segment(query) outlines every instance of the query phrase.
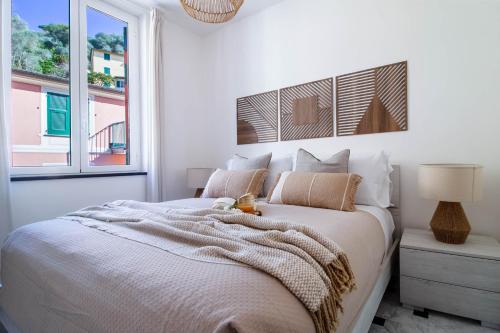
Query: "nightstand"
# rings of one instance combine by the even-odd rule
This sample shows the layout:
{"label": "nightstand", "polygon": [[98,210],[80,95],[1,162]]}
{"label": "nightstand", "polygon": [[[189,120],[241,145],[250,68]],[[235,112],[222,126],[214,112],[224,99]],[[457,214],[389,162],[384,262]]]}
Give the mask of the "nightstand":
{"label": "nightstand", "polygon": [[479,320],[483,326],[500,329],[500,244],[493,238],[484,236],[470,235],[464,244],[456,245],[438,242],[430,231],[405,228],[400,245],[400,299],[403,304],[420,310],[424,308]]}

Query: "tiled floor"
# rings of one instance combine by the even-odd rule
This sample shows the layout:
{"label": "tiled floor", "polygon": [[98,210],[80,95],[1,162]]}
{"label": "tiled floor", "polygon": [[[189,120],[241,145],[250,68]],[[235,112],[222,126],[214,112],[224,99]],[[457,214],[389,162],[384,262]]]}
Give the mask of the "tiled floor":
{"label": "tiled floor", "polygon": [[[432,311],[425,311],[424,316],[414,315],[412,310],[403,308],[399,302],[399,293],[396,287],[389,287],[387,292],[377,312],[377,316],[383,320],[374,320],[380,324],[378,325],[374,323],[371,327],[369,333],[455,333],[498,333],[500,331],[482,327],[478,321],[463,318]],[[428,318],[424,318],[426,314]]]}

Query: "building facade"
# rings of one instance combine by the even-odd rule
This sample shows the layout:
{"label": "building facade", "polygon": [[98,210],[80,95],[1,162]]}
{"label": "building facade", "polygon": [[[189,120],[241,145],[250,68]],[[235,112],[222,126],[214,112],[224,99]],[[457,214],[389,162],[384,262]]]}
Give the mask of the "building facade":
{"label": "building facade", "polygon": [[[17,166],[45,166],[68,165],[70,156],[71,110],[68,81],[63,79],[14,69],[12,73],[11,116],[12,165]],[[88,137],[89,165],[119,165],[126,164],[125,157],[126,144],[125,117],[125,97],[124,92],[118,89],[89,85],[88,115],[88,125],[89,133]]]}

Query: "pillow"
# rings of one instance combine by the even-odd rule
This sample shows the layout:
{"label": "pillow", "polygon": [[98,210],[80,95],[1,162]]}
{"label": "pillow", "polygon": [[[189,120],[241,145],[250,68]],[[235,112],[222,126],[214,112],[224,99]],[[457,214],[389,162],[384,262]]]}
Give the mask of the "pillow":
{"label": "pillow", "polygon": [[227,162],[227,170],[246,170],[263,169],[267,169],[269,165],[270,161],[272,157],[272,152],[264,155],[252,158],[245,157],[235,154],[232,159]]}
{"label": "pillow", "polygon": [[211,198],[228,197],[236,199],[245,194],[250,193],[257,197],[262,189],[263,183],[268,173],[267,169],[241,170],[229,170],[217,169],[210,177],[204,190],[201,197],[204,198]]}
{"label": "pillow", "polygon": [[349,170],[363,177],[363,181],[360,185],[356,197],[356,204],[370,205],[385,208],[389,207],[391,204],[391,185],[390,175],[393,169],[389,161],[389,156],[386,152],[382,151],[375,154],[357,157],[351,157],[349,163]]}
{"label": "pillow", "polygon": [[354,211],[355,207],[355,197],[358,186],[363,178],[358,175],[347,173],[322,173],[302,172],[298,171],[290,172],[291,171],[282,173],[271,195],[269,202],[272,204],[280,204],[304,206],[331,209],[345,211]]}
{"label": "pillow", "polygon": [[264,197],[267,197],[271,191],[273,186],[277,180],[280,174],[286,171],[291,171],[293,167],[293,156],[289,156],[276,159],[272,159],[270,163],[268,168],[269,172],[267,177],[264,183]]}
{"label": "pillow", "polygon": [[307,151],[303,149],[299,149],[297,153],[295,171],[310,172],[342,173],[348,173],[348,167],[350,151],[349,149],[342,150],[326,160],[321,161],[313,155]]}

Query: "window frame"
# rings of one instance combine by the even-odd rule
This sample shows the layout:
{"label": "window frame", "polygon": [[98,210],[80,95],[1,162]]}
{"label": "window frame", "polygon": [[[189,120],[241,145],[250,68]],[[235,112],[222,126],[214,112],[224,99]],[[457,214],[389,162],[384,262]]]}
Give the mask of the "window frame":
{"label": "window frame", "polygon": [[[10,167],[11,175],[16,176],[31,175],[84,174],[101,173],[134,172],[141,171],[142,152],[140,143],[141,119],[140,109],[142,92],[141,83],[140,66],[144,64],[139,59],[139,16],[134,13],[123,10],[100,0],[68,0],[69,6],[70,46],[70,71],[69,88],[71,108],[70,153],[70,166],[43,166],[31,167],[13,166],[11,160]],[[129,165],[88,166],[88,144],[88,99],[93,97],[88,95],[87,72],[87,33],[86,10],[88,6],[124,21],[128,23],[128,74],[129,94],[128,98],[130,147],[129,148]],[[11,44],[12,0],[1,1],[0,9],[1,25],[2,67],[2,77],[5,91],[4,98],[8,122],[10,123],[12,85]],[[12,152],[13,145],[9,144],[9,151]]]}
{"label": "window frame", "polygon": [[128,121],[129,125],[129,137],[130,147],[126,147],[129,151],[129,165],[123,165],[91,166],[87,163],[89,158],[87,140],[81,140],[80,152],[81,168],[81,173],[95,173],[129,171],[138,171],[140,162],[140,117],[139,112],[140,86],[139,65],[139,21],[137,17],[102,1],[96,0],[80,0],[80,28],[82,37],[80,47],[80,58],[82,65],[80,69],[80,92],[81,100],[80,109],[85,111],[80,114],[81,132],[81,138],[88,138],[88,116],[86,112],[86,105],[89,95],[88,91],[87,72],[87,6],[128,23],[127,24],[128,72],[128,101],[129,117]]}

